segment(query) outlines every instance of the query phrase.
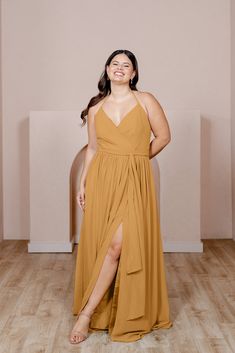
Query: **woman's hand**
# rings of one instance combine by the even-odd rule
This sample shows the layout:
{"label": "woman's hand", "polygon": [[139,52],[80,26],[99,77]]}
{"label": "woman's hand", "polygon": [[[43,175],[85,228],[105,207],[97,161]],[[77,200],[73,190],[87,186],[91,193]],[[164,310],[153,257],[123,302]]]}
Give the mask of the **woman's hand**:
{"label": "woman's hand", "polygon": [[82,185],[81,184],[80,189],[77,194],[77,200],[78,204],[82,211],[84,211],[85,207],[85,187],[86,186]]}

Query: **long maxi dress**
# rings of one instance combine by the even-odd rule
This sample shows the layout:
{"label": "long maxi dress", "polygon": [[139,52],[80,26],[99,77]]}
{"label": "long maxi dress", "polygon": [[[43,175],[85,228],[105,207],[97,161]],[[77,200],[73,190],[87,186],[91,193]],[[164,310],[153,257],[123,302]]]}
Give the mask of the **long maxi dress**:
{"label": "long maxi dress", "polygon": [[159,219],[152,168],[149,157],[151,130],[150,124],[145,110],[136,97],[136,104],[122,119],[117,126],[103,110],[102,104],[95,115],[95,125],[98,147],[96,152],[89,165],[86,177],[85,192],[85,209],[83,214],[76,262],[73,312],[75,316],[84,308],[95,285],[111,240],[120,223],[122,222],[123,236],[121,253],[117,270],[112,283],[93,313],[90,323],[89,332],[104,330],[108,332],[112,341],[118,341],[129,342],[138,340],[145,334],[154,329],[169,328],[173,325],[169,316],[169,306]]}

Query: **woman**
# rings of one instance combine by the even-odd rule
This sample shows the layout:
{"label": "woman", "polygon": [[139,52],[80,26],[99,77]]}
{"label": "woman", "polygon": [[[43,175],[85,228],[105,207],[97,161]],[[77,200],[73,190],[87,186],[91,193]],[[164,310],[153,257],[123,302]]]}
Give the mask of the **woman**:
{"label": "woman", "polygon": [[[94,332],[98,330],[108,330],[112,341],[132,342],[139,339],[153,329],[172,327],[172,323],[169,318],[169,308],[159,221],[153,177],[150,160],[170,142],[170,132],[167,120],[159,103],[151,93],[138,91],[136,85],[138,78],[138,66],[134,54],[127,50],[115,50],[106,61],[105,68],[98,85],[100,93],[91,99],[87,107],[80,116],[86,123],[85,116],[88,115],[88,142],[77,200],[83,212],[76,266],[73,314],[78,316],[70,337],[70,343],[78,343],[88,338],[88,332]],[[150,143],[151,129],[155,137]]]}

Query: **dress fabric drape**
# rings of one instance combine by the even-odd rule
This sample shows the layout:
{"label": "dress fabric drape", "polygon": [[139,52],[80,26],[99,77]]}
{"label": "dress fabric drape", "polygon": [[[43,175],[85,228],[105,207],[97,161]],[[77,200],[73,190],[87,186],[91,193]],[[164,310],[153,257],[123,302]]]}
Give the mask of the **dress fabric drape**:
{"label": "dress fabric drape", "polygon": [[96,152],[88,168],[85,187],[85,208],[82,219],[76,263],[73,314],[77,315],[83,308],[87,302],[96,282],[111,240],[120,223],[123,224],[123,237],[122,248],[117,271],[112,283],[99,304],[96,308],[90,322],[89,332],[106,329],[113,341],[131,342],[139,339],[145,334],[154,329],[169,328],[173,325],[169,316],[169,306],[158,209],[152,168],[149,157],[149,149],[151,133],[151,127],[145,110],[135,96],[137,104],[124,117],[117,126],[100,106],[95,116],[95,125],[98,147]]}

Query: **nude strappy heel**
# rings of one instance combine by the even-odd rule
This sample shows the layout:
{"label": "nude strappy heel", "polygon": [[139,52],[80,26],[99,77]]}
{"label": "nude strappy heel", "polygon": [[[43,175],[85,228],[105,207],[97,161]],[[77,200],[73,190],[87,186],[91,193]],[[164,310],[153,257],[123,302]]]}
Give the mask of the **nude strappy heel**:
{"label": "nude strappy heel", "polygon": [[[75,344],[77,344],[82,342],[86,339],[88,338],[88,333],[87,335],[82,332],[78,330],[74,330],[76,329],[72,330],[70,337],[70,343]],[[91,315],[90,315],[86,313],[81,311],[79,315],[78,314],[78,319],[80,315],[83,315],[89,317],[87,318],[91,318]],[[78,342],[76,339],[74,342],[74,338],[77,337],[78,337]]]}

